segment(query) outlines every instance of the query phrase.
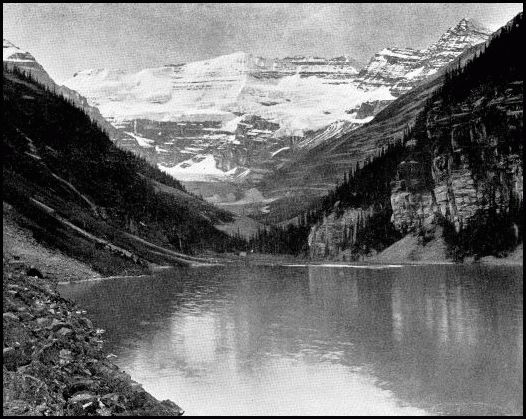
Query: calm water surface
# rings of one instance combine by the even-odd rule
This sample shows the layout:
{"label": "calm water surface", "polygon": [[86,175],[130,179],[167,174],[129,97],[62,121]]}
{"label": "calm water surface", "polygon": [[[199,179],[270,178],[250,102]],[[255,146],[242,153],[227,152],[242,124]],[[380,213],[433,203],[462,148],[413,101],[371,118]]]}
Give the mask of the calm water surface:
{"label": "calm water surface", "polygon": [[220,267],[176,270],[151,277],[109,280],[60,286],[61,292],[87,309],[96,326],[106,329],[106,349],[117,355],[115,362],[156,397],[175,401],[190,415],[216,414],[327,415],[523,414],[523,294],[522,267],[446,266],[413,266],[373,269],[322,267]]}

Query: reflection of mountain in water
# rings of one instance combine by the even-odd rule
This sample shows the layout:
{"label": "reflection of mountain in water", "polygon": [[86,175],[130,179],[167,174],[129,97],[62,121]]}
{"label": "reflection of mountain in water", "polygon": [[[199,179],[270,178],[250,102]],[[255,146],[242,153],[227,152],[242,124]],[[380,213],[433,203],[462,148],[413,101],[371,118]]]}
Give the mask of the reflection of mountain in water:
{"label": "reflection of mountain in water", "polygon": [[[243,400],[257,390],[259,401],[272,396],[273,380],[283,380],[283,386],[294,386],[297,380],[306,382],[300,391],[305,395],[327,380],[327,401],[338,390],[332,386],[340,385],[353,394],[353,385],[364,386],[365,392],[380,387],[415,406],[444,413],[522,413],[522,292],[517,270],[451,266],[398,268],[377,270],[348,268],[338,269],[312,266],[308,268],[215,268],[211,270],[190,270],[165,273],[161,277],[78,284],[68,291],[82,305],[89,309],[99,326],[107,329],[110,351],[119,354],[117,362],[141,382],[150,384],[160,397],[168,397],[166,386],[177,389],[192,398],[191,392],[209,391],[209,405],[229,397],[233,385],[241,389],[234,405],[243,410]],[[502,278],[497,287],[491,279],[496,275]],[[367,384],[359,384],[354,380],[366,380]]]}

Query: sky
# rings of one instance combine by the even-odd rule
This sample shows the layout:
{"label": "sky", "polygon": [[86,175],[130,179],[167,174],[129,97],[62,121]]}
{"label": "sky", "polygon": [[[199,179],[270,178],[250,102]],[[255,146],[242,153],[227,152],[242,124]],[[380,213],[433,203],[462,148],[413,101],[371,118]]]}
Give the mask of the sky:
{"label": "sky", "polygon": [[144,68],[201,60],[240,51],[271,58],[292,55],[313,55],[327,57],[347,55],[365,63],[377,52],[387,46],[424,48],[438,39],[449,27],[454,26],[463,18],[472,18],[494,31],[522,10],[522,3],[427,3],[422,4],[364,3],[355,4],[321,3],[292,4],[280,3],[209,3],[139,4],[85,3],[79,4],[3,3],[3,36],[22,49],[30,52],[57,82],[62,82],[78,71],[90,68],[107,68],[134,71]]}

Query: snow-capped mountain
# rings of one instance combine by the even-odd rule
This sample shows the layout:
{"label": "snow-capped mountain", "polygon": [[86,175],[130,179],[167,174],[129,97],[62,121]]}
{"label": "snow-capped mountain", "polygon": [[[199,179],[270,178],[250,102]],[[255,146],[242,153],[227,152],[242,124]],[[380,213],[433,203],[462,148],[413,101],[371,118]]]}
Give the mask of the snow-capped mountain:
{"label": "snow-capped mountain", "polygon": [[104,131],[114,138],[119,138],[123,135],[115,127],[105,120],[97,108],[89,104],[87,99],[76,91],[64,86],[57,85],[37,60],[28,52],[23,50],[16,46],[7,39],[3,39],[3,61],[4,65],[15,67],[30,74],[36,80],[50,89],[70,100],[78,107],[82,108]]}
{"label": "snow-capped mountain", "polygon": [[[102,125],[119,146],[141,155],[164,171],[185,182],[205,182],[242,183],[242,189],[253,188],[259,180],[296,158],[303,152],[372,120],[374,115],[403,93],[434,74],[466,49],[487,39],[490,32],[471,21],[463,19],[457,26],[451,28],[434,44],[423,50],[403,48],[386,48],[375,55],[365,67],[348,57],[327,58],[298,56],[275,59],[268,59],[240,52],[201,61],[146,69],[135,73],[105,69],[80,71],[58,88],[64,96],[71,98]],[[45,71],[30,54],[4,40],[4,61],[27,69],[38,78],[54,84]],[[225,200],[243,200],[242,193],[234,198],[228,193]]]}
{"label": "snow-capped mountain", "polygon": [[362,96],[377,98],[391,98],[386,89],[372,89],[368,92],[359,91],[353,82],[358,72],[351,60],[344,57],[329,60],[320,58],[294,57],[271,60],[240,52],[207,60],[179,65],[169,65],[159,68],[146,69],[137,73],[103,70],[88,70],[79,72],[71,79],[66,81],[67,86],[84,94],[107,117],[116,123],[138,119],[147,119],[155,121],[230,121],[240,114],[254,114],[280,125],[280,135],[289,135],[296,131],[318,129],[338,119],[353,119],[345,111],[363,100]]}
{"label": "snow-capped mountain", "polygon": [[121,146],[134,151],[182,181],[240,181],[253,183],[282,165],[303,150],[311,148],[331,137],[350,130],[370,121],[374,115],[403,93],[427,79],[469,47],[487,40],[491,32],[472,21],[464,19],[446,31],[436,43],[423,50],[404,48],[387,48],[377,53],[361,71],[359,63],[348,57],[326,58],[297,56],[278,59],[267,59],[240,52],[202,61],[147,69],[134,73],[105,69],[81,71],[65,82],[66,86],[79,92],[125,135],[117,141]]}
{"label": "snow-capped mountain", "polygon": [[304,138],[306,133],[320,130],[339,120],[355,121],[355,115],[346,111],[366,100],[386,100],[393,99],[385,87],[364,92],[356,87],[354,80],[358,72],[355,61],[346,57],[327,59],[312,57],[292,57],[270,60],[240,52],[203,61],[143,70],[137,73],[105,70],[87,70],[77,73],[65,85],[80,92],[101,110],[102,114],[127,136],[118,140],[120,145],[141,155],[175,177],[183,181],[248,180],[256,181],[284,159],[290,157],[290,153],[275,153],[279,150],[294,150],[299,139]]}
{"label": "snow-capped mountain", "polygon": [[486,41],[492,32],[472,20],[462,19],[456,26],[449,29],[440,37],[438,41],[422,51],[409,48],[386,48],[375,55],[364,69],[360,73],[357,79],[363,89],[375,89],[382,86],[387,86],[393,95],[398,96],[434,74],[441,68],[453,60],[468,48]]}

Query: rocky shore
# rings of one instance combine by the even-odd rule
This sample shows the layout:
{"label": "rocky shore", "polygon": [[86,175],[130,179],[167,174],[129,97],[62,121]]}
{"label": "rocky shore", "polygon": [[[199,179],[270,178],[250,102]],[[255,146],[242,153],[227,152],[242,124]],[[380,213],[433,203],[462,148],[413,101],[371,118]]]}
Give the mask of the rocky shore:
{"label": "rocky shore", "polygon": [[87,415],[100,416],[123,415],[147,415],[178,416],[183,414],[182,409],[171,401],[158,401],[110,361],[110,356],[103,351],[103,330],[95,328],[83,310],[58,295],[55,288],[56,282],[49,278],[45,278],[40,271],[19,260],[9,259],[4,256],[3,261],[3,415]]}

